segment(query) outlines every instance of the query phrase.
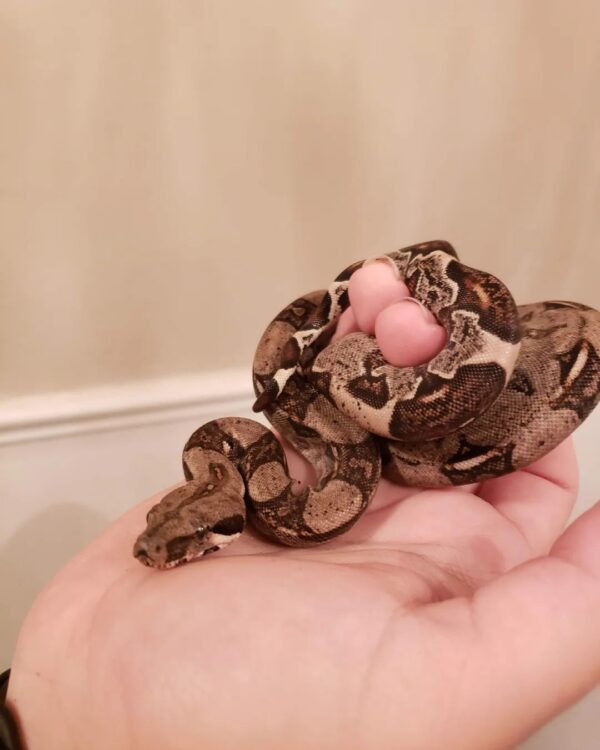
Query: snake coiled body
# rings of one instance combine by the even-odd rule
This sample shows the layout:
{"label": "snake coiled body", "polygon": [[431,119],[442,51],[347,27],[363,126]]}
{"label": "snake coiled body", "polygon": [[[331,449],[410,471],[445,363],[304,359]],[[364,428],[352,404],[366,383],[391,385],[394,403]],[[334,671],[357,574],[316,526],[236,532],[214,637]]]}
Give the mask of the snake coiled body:
{"label": "snake coiled body", "polygon": [[406,284],[412,296],[431,311],[448,332],[446,346],[429,362],[416,367],[396,368],[385,361],[373,337],[357,332],[329,344],[338,317],[348,305],[348,283],[352,274],[370,260],[355,263],[340,274],[328,290],[306,294],[285,307],[269,325],[258,343],[253,368],[256,408],[313,465],[317,478],[315,486],[299,490],[288,472],[283,449],[271,431],[254,420],[233,417],[215,420],[198,429],[187,442],[182,456],[187,484],[171,493],[149,512],[147,529],[137,540],[134,552],[143,564],[168,568],[219,549],[241,534],[247,513],[256,529],[283,545],[306,546],[325,542],[349,529],[366,509],[382,474],[399,484],[431,488],[472,483],[499,476],[532,463],[558,445],[588,416],[600,398],[600,312],[572,302],[545,302],[517,307],[508,289],[495,277],[461,264],[449,243],[437,241],[406,248],[382,257]]}

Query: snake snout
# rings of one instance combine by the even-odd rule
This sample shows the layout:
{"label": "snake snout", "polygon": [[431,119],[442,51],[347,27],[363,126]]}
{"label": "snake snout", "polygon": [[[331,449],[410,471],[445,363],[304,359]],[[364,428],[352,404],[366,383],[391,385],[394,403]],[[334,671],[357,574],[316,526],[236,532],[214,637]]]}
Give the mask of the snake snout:
{"label": "snake snout", "polygon": [[135,543],[133,553],[136,558],[143,564],[147,566],[151,566],[151,560],[147,545],[147,541],[140,537]]}

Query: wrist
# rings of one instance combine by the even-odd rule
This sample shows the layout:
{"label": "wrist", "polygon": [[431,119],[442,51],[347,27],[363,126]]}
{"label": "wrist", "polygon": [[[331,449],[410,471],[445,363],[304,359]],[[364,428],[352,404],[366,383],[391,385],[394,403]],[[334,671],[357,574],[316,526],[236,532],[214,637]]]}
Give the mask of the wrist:
{"label": "wrist", "polygon": [[9,708],[6,703],[10,673],[10,669],[3,672],[0,676],[0,750],[24,750],[24,746],[21,741],[15,717]]}

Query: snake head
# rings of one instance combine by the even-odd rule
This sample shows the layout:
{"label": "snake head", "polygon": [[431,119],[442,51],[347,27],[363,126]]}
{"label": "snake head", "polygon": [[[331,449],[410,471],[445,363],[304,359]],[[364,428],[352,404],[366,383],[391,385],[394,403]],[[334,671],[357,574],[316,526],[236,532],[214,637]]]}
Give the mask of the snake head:
{"label": "snake head", "polygon": [[141,563],[149,567],[167,569],[198,559],[211,552],[217,551],[239,537],[245,525],[245,508],[243,498],[216,486],[211,481],[193,480],[167,494],[147,515],[147,527],[135,542],[133,554]]}

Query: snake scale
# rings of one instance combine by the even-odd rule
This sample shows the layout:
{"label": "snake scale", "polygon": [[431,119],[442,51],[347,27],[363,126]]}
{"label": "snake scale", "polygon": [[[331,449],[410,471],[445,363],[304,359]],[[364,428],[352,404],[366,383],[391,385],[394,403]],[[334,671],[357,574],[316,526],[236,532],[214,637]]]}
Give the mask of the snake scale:
{"label": "snake scale", "polygon": [[241,535],[247,516],[257,530],[280,544],[301,547],[326,542],[348,530],[366,509],[382,474],[398,484],[432,488],[472,483],[503,475],[534,462],[560,443],[588,416],[600,398],[600,312],[573,302],[544,302],[517,307],[508,289],[496,277],[462,264],[449,242],[434,241],[408,247],[378,258],[390,264],[418,302],[427,307],[446,330],[447,340],[441,352],[425,364],[397,369],[385,361],[373,336],[356,332],[330,344],[338,317],[349,306],[348,285],[351,274],[372,260],[353,263],[325,290],[304,295],[285,307],[272,321],[259,341],[253,364],[253,381],[257,400],[254,406],[313,465],[317,478],[315,486],[300,489],[289,474],[283,449],[273,433],[257,421],[233,417],[213,420],[192,433],[183,450],[184,485],[167,494],[147,515],[147,526],[134,545],[134,554],[144,565],[167,569],[220,549]]}

